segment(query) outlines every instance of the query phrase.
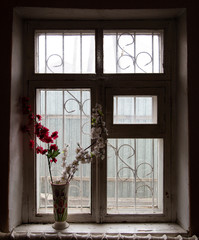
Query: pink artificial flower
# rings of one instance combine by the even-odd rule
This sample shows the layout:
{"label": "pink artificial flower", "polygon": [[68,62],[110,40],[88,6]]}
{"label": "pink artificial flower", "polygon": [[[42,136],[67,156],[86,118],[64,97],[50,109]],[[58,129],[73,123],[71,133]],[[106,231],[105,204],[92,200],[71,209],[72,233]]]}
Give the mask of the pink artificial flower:
{"label": "pink artificial flower", "polygon": [[46,135],[42,141],[46,143],[53,143],[53,139],[51,137],[47,136]]}
{"label": "pink artificial flower", "polygon": [[49,150],[46,149],[44,149],[41,154],[43,155]]}
{"label": "pink artificial flower", "polygon": [[36,149],[36,153],[38,154],[43,152],[43,148],[40,146],[39,145]]}
{"label": "pink artificial flower", "polygon": [[48,136],[49,132],[49,129],[41,125],[40,133],[43,135]]}
{"label": "pink artificial flower", "polygon": [[38,113],[36,116],[39,122],[40,121],[41,121],[42,118],[40,114],[39,116]]}
{"label": "pink artificial flower", "polygon": [[55,158],[53,158],[49,161],[52,163],[52,162],[56,163],[57,161],[57,159]]}
{"label": "pink artificial flower", "polygon": [[34,147],[34,140],[31,139],[29,142],[29,146],[32,150]]}
{"label": "pink artificial flower", "polygon": [[58,150],[58,148],[56,144],[51,144],[50,149],[56,151]]}
{"label": "pink artificial flower", "polygon": [[53,139],[49,136],[49,129],[45,127],[42,125],[40,124],[42,123],[36,123],[35,126],[35,133],[38,138],[43,142],[48,143],[53,143]]}
{"label": "pink artificial flower", "polygon": [[42,126],[41,123],[36,123],[34,127],[35,127],[35,133],[38,138],[40,135],[41,130]]}
{"label": "pink artificial flower", "polygon": [[23,113],[26,114],[30,113],[31,111],[31,105],[28,105],[29,99],[30,98],[24,97],[22,99],[22,105]]}
{"label": "pink artificial flower", "polygon": [[34,114],[32,113],[30,113],[29,116],[28,116],[31,121],[35,120],[34,119]]}
{"label": "pink artificial flower", "polygon": [[52,133],[51,136],[53,139],[59,138],[58,137],[58,132],[56,131]]}

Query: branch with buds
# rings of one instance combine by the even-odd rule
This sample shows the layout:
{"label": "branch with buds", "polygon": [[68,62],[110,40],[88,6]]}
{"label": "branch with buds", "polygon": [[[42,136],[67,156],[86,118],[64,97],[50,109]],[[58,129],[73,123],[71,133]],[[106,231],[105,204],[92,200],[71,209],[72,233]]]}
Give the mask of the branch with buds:
{"label": "branch with buds", "polygon": [[[79,164],[81,163],[83,164],[90,163],[95,159],[99,159],[103,160],[105,158],[105,154],[106,138],[108,134],[108,132],[106,128],[105,123],[103,119],[102,106],[98,104],[97,103],[94,109],[92,109],[91,130],[91,134],[92,144],[86,148],[84,149],[81,147],[79,143],[77,144],[76,153],[76,158],[71,164],[67,164],[66,161],[68,153],[68,145],[66,145],[63,151],[62,164],[63,169],[62,176],[62,181],[70,182],[73,178],[75,173],[78,169]],[[91,148],[91,153],[87,150]]]}

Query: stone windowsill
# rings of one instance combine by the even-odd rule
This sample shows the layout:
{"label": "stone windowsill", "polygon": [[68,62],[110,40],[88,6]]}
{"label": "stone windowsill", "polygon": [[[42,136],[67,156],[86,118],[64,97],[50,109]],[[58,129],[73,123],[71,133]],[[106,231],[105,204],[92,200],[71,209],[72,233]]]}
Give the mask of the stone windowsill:
{"label": "stone windowsill", "polygon": [[[155,235],[161,235],[175,236],[179,235],[186,236],[188,232],[178,225],[173,223],[148,223],[144,224],[140,223],[106,223],[108,224],[83,223],[79,224],[75,223],[70,223],[70,226],[66,229],[61,231],[62,233],[67,234],[83,234],[81,235],[90,234],[100,235],[103,234],[109,234],[114,235],[121,234],[130,235],[134,234],[139,235],[148,235],[146,234]],[[49,233],[53,234],[59,232],[52,228],[52,224],[24,224],[17,227],[13,230],[13,234],[32,233],[40,233],[42,234]]]}

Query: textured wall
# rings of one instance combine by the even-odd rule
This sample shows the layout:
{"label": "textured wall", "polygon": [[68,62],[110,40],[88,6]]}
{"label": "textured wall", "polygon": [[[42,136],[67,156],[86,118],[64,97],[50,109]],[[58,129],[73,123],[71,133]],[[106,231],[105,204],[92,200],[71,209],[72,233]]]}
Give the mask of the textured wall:
{"label": "textured wall", "polygon": [[[189,127],[188,131],[189,143],[189,168],[190,176],[189,180],[190,194],[190,224],[192,233],[199,234],[199,226],[198,215],[199,217],[198,192],[199,192],[197,188],[199,167],[198,152],[198,141],[199,131],[197,113],[199,91],[198,70],[198,59],[199,53],[197,33],[198,35],[198,10],[196,6],[196,1],[192,0],[182,0],[164,1],[155,0],[152,2],[147,0],[139,1],[131,1],[127,0],[114,2],[110,1],[97,1],[95,2],[88,0],[77,2],[79,1],[47,0],[33,0],[28,1],[24,0],[12,0],[8,1],[3,1],[1,7],[1,20],[3,32],[1,39],[1,59],[3,59],[1,66],[1,76],[2,86],[0,106],[1,112],[1,144],[2,154],[0,160],[1,171],[0,180],[0,230],[5,232],[9,230],[9,218],[12,214],[13,209],[9,205],[10,215],[8,213],[8,205],[11,204],[8,197],[8,179],[14,169],[10,168],[10,175],[9,172],[10,162],[12,164],[10,146],[10,140],[13,135],[10,136],[11,129],[10,126],[12,116],[10,114],[15,103],[10,104],[11,96],[11,74],[12,19],[13,7],[18,6],[54,7],[73,8],[97,8],[101,9],[106,8],[153,8],[187,8],[187,24],[188,46],[188,119]],[[15,206],[20,207],[20,200]],[[16,188],[20,188],[16,181]],[[15,158],[16,164],[18,164],[17,158]],[[17,172],[18,176],[21,172]],[[12,187],[9,191],[12,192]]]}
{"label": "textured wall", "polygon": [[14,14],[13,34],[12,51],[12,58],[11,93],[12,99],[11,97],[10,132],[10,161],[9,184],[9,229],[11,229],[17,225],[21,223],[22,196],[23,182],[23,177],[22,179],[23,171],[23,153],[22,149],[23,145],[23,138],[21,129],[22,121],[21,109],[20,102],[20,98],[23,94],[23,88],[22,65],[22,58],[23,54],[22,49],[22,23],[20,19]]}

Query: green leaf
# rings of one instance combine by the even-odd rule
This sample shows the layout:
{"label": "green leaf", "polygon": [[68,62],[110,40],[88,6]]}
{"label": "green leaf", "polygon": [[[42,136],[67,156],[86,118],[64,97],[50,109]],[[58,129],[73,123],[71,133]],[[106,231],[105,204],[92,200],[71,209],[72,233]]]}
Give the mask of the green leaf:
{"label": "green leaf", "polygon": [[51,158],[53,153],[52,154],[52,150],[48,150],[47,157],[50,158]]}
{"label": "green leaf", "polygon": [[51,156],[53,158],[57,157],[60,153],[60,152],[61,151],[57,150],[53,152]]}

